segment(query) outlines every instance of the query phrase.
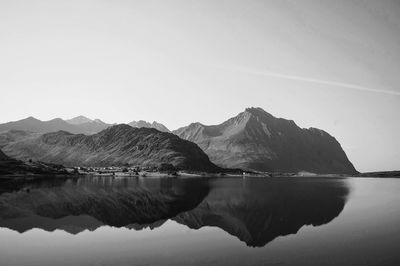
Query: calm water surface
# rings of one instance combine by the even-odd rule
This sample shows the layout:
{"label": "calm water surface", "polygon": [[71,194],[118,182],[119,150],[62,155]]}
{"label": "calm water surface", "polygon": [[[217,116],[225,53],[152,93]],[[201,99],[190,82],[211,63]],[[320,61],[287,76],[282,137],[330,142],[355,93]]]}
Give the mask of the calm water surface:
{"label": "calm water surface", "polygon": [[0,196],[0,265],[339,265],[400,265],[400,179],[350,178],[240,178],[196,179],[136,178],[118,179],[107,177],[87,177],[76,180],[57,180],[25,184],[13,189],[2,189]]}

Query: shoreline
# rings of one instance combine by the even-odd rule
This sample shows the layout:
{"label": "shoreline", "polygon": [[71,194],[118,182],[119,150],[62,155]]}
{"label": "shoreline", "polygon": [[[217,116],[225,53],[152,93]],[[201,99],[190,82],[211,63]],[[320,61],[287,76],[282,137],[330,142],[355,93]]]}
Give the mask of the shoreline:
{"label": "shoreline", "polygon": [[0,174],[0,184],[9,181],[27,181],[51,179],[57,179],[78,178],[90,176],[101,177],[126,178],[192,178],[225,178],[223,177],[232,178],[230,177],[251,178],[257,177],[264,178],[276,178],[285,177],[301,178],[305,177],[341,178],[400,178],[400,171],[377,172],[363,173],[353,175],[339,174],[317,174],[309,173],[305,174],[293,173],[248,173],[242,174],[222,172],[218,173],[196,172],[183,170],[175,172],[146,171],[142,171],[135,173],[114,172],[106,173],[31,173],[25,174],[21,173],[13,174]]}

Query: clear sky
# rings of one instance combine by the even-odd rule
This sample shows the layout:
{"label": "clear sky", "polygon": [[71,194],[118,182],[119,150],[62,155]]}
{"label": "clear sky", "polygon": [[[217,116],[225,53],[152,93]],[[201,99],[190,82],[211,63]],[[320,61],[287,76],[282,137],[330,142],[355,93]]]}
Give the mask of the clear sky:
{"label": "clear sky", "polygon": [[231,0],[183,1],[62,0],[36,1],[0,0],[0,123],[32,116],[44,120],[57,117],[70,118],[79,115],[120,123],[140,119],[160,122],[172,129],[197,121],[207,124],[217,124],[252,106],[261,107],[275,116],[294,120],[301,127],[320,127],[336,137],[359,171],[400,169],[400,2],[395,0],[366,1],[360,0],[323,1],[317,0],[235,1]]}

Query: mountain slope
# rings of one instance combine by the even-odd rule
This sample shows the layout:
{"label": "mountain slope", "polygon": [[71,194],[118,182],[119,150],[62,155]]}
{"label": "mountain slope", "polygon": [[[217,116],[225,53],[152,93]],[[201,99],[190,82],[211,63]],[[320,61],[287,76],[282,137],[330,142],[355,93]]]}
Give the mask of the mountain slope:
{"label": "mountain slope", "polygon": [[133,127],[140,128],[144,127],[147,128],[154,128],[162,132],[170,132],[170,130],[162,124],[155,121],[152,122],[154,123],[149,123],[149,122],[142,120],[138,120],[140,121],[133,121],[128,124],[129,125]]}
{"label": "mountain slope", "polygon": [[[65,175],[68,174],[62,165],[51,164],[47,164],[42,162],[25,162],[11,158],[5,154],[0,149],[0,175],[6,175],[10,177],[13,175],[29,175],[30,178],[32,174],[46,175],[48,174],[52,175],[59,174]],[[2,179],[2,181],[6,181],[6,179]],[[1,193],[1,188],[0,191]]]}
{"label": "mountain slope", "polygon": [[27,138],[34,136],[37,136],[41,133],[35,133],[26,131],[18,130],[10,130],[8,131],[0,132],[0,149],[10,143],[20,141]]}
{"label": "mountain slope", "polygon": [[210,162],[206,154],[194,143],[181,139],[174,134],[161,132],[155,129],[145,128],[133,128],[127,125],[122,124],[113,126],[96,134],[88,136],[81,134],[76,135],[63,131],[45,134],[35,138],[31,138],[8,144],[2,149],[8,154],[18,159],[32,159],[46,162],[62,164],[68,166],[101,166],[126,165],[157,166],[162,163],[170,163],[179,169],[195,170],[202,171],[216,171],[220,169]]}
{"label": "mountain slope", "polygon": [[261,171],[280,172],[292,172],[305,171],[319,173],[356,173],[355,169],[340,146],[336,139],[324,131],[315,128],[301,129],[292,121],[274,117],[260,108],[247,108],[245,111],[219,125],[206,126],[196,122],[173,132],[180,137],[196,143],[205,151],[213,162],[222,167],[241,168]]}

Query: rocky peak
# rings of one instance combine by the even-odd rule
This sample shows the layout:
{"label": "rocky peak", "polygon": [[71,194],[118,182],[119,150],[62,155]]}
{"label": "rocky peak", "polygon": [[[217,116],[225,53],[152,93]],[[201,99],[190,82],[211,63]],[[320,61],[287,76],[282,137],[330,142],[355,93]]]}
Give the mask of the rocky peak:
{"label": "rocky peak", "polygon": [[19,121],[30,122],[39,122],[41,121],[32,116],[30,116],[22,120]]}
{"label": "rocky peak", "polygon": [[93,122],[101,124],[106,124],[106,123],[99,119],[94,119]]}
{"label": "rocky peak", "polygon": [[271,114],[267,112],[263,109],[259,107],[249,107],[251,108],[246,108],[244,112],[253,116],[266,117],[270,118],[274,118]]}
{"label": "rocky peak", "polygon": [[67,122],[74,125],[84,124],[85,123],[92,122],[92,120],[84,116],[80,115],[80,116],[75,117],[71,119],[65,121]]}
{"label": "rocky peak", "polygon": [[138,120],[140,121],[133,121],[128,124],[129,125],[133,127],[140,128],[154,128],[162,132],[170,132],[170,130],[162,124],[155,121],[152,122],[152,123],[142,120]]}
{"label": "rocky peak", "polygon": [[154,120],[151,127],[163,132],[170,132],[170,131],[167,127],[162,124],[155,121]]}
{"label": "rocky peak", "polygon": [[194,129],[195,129],[206,127],[204,125],[198,122],[193,122],[195,123],[191,123],[188,127]]}

